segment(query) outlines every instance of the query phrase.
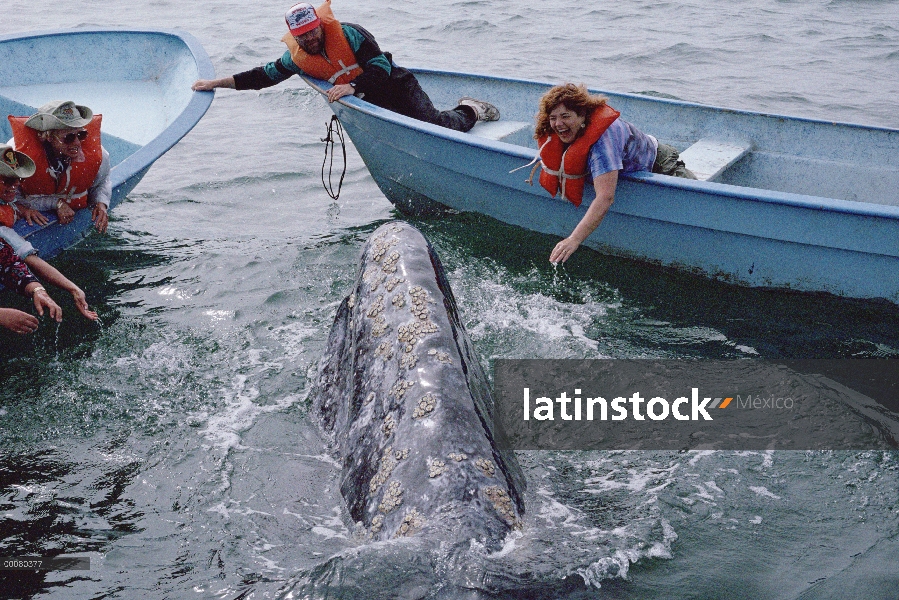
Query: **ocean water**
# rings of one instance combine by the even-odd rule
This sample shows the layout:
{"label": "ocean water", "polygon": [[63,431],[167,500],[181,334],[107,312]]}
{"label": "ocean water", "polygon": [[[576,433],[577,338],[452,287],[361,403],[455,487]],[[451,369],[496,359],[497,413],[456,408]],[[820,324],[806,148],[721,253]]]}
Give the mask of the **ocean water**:
{"label": "ocean water", "polygon": [[[398,217],[351,147],[341,199],[334,203],[321,188],[322,142],[330,111],[322,99],[296,80],[259,92],[222,91],[197,127],[158,162],[112,217],[109,234],[91,236],[54,263],[83,287],[103,319],[100,327],[83,321],[59,292],[66,318],[28,338],[0,335],[0,555],[87,554],[91,571],[2,574],[2,598],[271,598],[342,597],[328,571],[348,551],[376,554],[359,597],[413,597],[401,559],[357,540],[338,490],[338,470],[309,411],[309,390],[338,304],[351,287],[361,244],[379,224]],[[632,452],[519,454],[529,481],[525,527],[498,557],[486,557],[481,585],[509,598],[898,598],[899,594],[899,452]],[[610,90],[654,93],[721,106],[899,128],[899,4],[891,0],[558,2],[541,4],[505,1],[334,1],[337,17],[367,27],[400,64],[585,84]],[[414,223],[432,240],[446,266],[466,326],[487,368],[493,358],[896,358],[899,353],[899,310],[893,305],[734,287],[585,250],[559,271],[545,261],[556,240],[465,214]],[[65,26],[178,27],[200,38],[220,76],[247,69],[280,56],[285,2],[68,0],[62,4],[37,0],[6,11],[0,34]],[[434,591],[455,566],[447,562],[424,581]]]}

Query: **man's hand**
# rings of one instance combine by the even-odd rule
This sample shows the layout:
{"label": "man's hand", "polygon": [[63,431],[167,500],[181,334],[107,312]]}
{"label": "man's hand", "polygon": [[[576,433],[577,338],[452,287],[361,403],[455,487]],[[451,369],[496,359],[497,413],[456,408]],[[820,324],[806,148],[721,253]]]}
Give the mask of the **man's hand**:
{"label": "man's hand", "polygon": [[108,225],[108,214],[106,205],[98,202],[92,209],[92,220],[95,224],[96,230],[100,233],[105,233]]}
{"label": "man's hand", "polygon": [[57,207],[56,211],[58,220],[60,224],[65,225],[70,223],[73,221],[75,213],[71,207],[64,202],[60,202]]}
{"label": "man's hand", "polygon": [[22,206],[17,204],[19,215],[26,220],[29,225],[34,225],[35,223],[39,225],[46,225],[48,222],[47,218],[39,211],[26,206]]}
{"label": "man's hand", "polygon": [[333,102],[345,96],[355,94],[355,88],[349,84],[340,84],[334,86],[328,90],[326,94],[329,102]]}
{"label": "man's hand", "polygon": [[37,318],[32,315],[16,309],[8,308],[0,308],[0,326],[19,334],[25,334],[32,333],[37,330],[39,322]]}
{"label": "man's hand", "polygon": [[192,90],[197,91],[213,91],[217,88],[224,88],[235,89],[235,82],[233,76],[211,80],[197,80],[192,85]]}

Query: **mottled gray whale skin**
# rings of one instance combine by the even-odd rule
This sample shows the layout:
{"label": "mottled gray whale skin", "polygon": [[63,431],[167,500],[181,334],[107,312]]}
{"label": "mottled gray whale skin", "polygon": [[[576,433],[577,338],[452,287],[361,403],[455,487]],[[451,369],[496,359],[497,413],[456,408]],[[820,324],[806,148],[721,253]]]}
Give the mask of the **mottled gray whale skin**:
{"label": "mottled gray whale skin", "polygon": [[472,539],[495,551],[509,532],[520,527],[525,480],[512,452],[500,452],[494,442],[492,393],[458,313],[455,301],[438,257],[423,235],[407,223],[393,222],[376,229],[363,249],[355,290],[340,304],[313,392],[313,404],[342,461],[341,491],[351,516],[370,540],[386,540],[411,536],[434,536],[438,539],[466,543]]}

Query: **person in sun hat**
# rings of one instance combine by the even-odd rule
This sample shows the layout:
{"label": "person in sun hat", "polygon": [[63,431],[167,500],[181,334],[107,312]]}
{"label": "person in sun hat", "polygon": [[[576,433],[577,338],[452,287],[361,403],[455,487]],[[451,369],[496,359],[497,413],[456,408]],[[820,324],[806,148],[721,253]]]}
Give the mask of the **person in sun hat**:
{"label": "person in sun hat", "polygon": [[24,153],[16,151],[8,145],[0,145],[0,225],[8,228],[12,228],[18,216],[18,209],[15,204],[17,188],[21,180],[33,175],[36,169],[35,163]]}
{"label": "person in sun hat", "polygon": [[72,221],[77,210],[89,207],[97,230],[102,233],[106,231],[108,224],[108,210],[112,195],[109,153],[102,147],[100,134],[101,116],[93,114],[91,109],[68,100],[57,100],[41,106],[35,114],[28,117],[9,116],[14,138],[9,142],[18,150],[30,156],[37,166],[36,174],[23,182],[19,204],[22,215],[29,223],[47,224],[47,219],[38,211],[55,211],[59,222],[64,225]]}
{"label": "person in sun hat", "polygon": [[22,180],[33,175],[36,169],[35,163],[25,153],[15,151],[10,145],[0,145],[0,238],[9,244],[16,255],[24,259],[36,252],[33,246],[12,229],[15,223],[22,214],[23,209],[16,202],[20,184]]}
{"label": "person in sun hat", "polygon": [[454,109],[441,111],[436,108],[411,72],[393,63],[391,54],[382,52],[374,37],[362,26],[336,21],[328,0],[316,9],[309,3],[294,4],[287,12],[285,18],[289,31],[282,39],[289,49],[280,58],[261,67],[219,79],[196,81],[191,88],[197,91],[209,91],[219,88],[258,90],[275,85],[296,74],[303,74],[327,81],[334,85],[326,92],[330,103],[348,95],[354,95],[383,108],[423,121],[463,132],[471,129],[477,121],[499,120],[499,111],[493,104],[463,96]]}
{"label": "person in sun hat", "polygon": [[[22,209],[17,206],[16,199],[17,193],[22,183],[35,174],[36,166],[29,156],[6,145],[0,144],[0,245],[6,257],[0,269],[4,278],[2,284],[34,298],[36,307],[41,315],[45,306],[54,319],[61,318],[62,311],[47,294],[45,298],[36,296],[34,290],[22,281],[26,275],[33,278],[32,272],[45,281],[71,293],[77,309],[88,319],[97,320],[97,314],[89,309],[84,292],[54,267],[39,257],[31,244],[12,229]],[[7,312],[3,314],[9,316],[17,323],[22,324],[21,315]],[[46,294],[46,290],[41,286],[32,286],[40,292]]]}
{"label": "person in sun hat", "polygon": [[540,99],[534,136],[539,148],[540,184],[547,192],[580,207],[586,183],[592,183],[596,196],[571,234],[559,242],[551,252],[549,260],[554,264],[567,261],[581,244],[601,223],[613,202],[619,173],[643,171],[691,179],[697,179],[686,167],[675,148],[660,142],[619,117],[620,113],[607,104],[606,98],[590,94],[585,86],[568,83],[552,87]]}

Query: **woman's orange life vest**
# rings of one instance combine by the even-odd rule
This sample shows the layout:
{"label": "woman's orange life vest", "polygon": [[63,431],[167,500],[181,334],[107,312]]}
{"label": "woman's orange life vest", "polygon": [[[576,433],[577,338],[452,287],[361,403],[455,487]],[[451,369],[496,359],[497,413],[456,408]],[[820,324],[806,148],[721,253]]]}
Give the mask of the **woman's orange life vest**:
{"label": "woman's orange life vest", "polygon": [[561,191],[563,197],[579,207],[582,200],[589,153],[592,146],[619,116],[619,112],[606,104],[593,110],[588,120],[589,122],[583,134],[566,148],[559,138],[557,134],[547,134],[539,137],[540,157],[542,169],[539,180],[541,185],[554,197]]}
{"label": "woman's orange life vest", "polygon": [[35,174],[21,181],[23,195],[53,195],[64,201],[74,210],[85,208],[88,202],[87,193],[95,180],[102,162],[102,150],[100,133],[102,116],[97,113],[85,128],[88,132],[88,136],[82,143],[82,148],[86,161],[76,163],[72,162],[66,172],[60,175],[58,180],[51,175],[45,150],[37,131],[25,125],[29,117],[8,117],[12,129],[16,150],[24,153],[32,159],[36,166]]}
{"label": "woman's orange life vest", "polygon": [[321,20],[324,31],[324,54],[310,55],[300,48],[293,36],[288,32],[282,39],[289,49],[293,62],[303,71],[313,77],[327,81],[332,84],[336,85],[348,83],[364,72],[359,66],[348,41],[344,35],[340,22],[336,20],[330,8],[330,0],[316,8],[316,13]]}

